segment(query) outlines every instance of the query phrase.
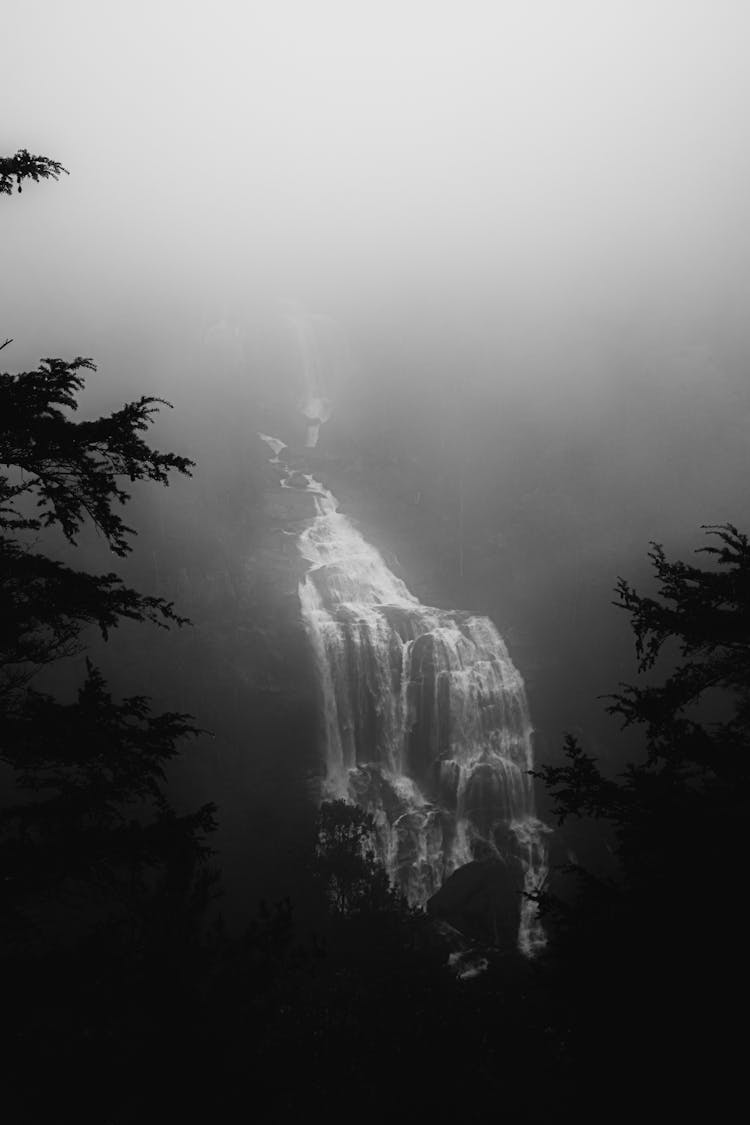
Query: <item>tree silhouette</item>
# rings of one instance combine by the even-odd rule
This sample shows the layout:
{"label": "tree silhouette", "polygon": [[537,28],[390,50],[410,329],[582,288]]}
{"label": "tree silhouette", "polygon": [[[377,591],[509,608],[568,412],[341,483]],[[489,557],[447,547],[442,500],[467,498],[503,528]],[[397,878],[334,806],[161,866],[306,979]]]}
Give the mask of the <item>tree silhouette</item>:
{"label": "tree silhouette", "polygon": [[52,178],[58,180],[61,173],[68,174],[67,170],[58,162],[44,156],[32,155],[25,149],[20,149],[12,156],[0,157],[0,194],[11,194],[15,183],[17,192],[21,194],[23,181],[29,179],[36,183],[41,179]]}
{"label": "tree silhouette", "polygon": [[[145,697],[135,696],[116,703],[99,671],[88,660],[86,676],[74,702],[63,702],[34,687],[39,671],[86,648],[86,630],[95,626],[105,639],[123,619],[165,626],[185,624],[169,601],[128,588],[116,573],[93,574],[70,567],[39,548],[45,536],[56,528],[74,546],[84,524],[93,525],[116,557],[128,554],[134,533],[120,514],[130,498],[126,485],[143,480],[166,485],[172,473],[189,474],[193,463],[185,457],[152,449],[143,436],[164,401],[147,395],[105,416],[85,421],[75,417],[86,373],[96,371],[91,360],[79,357],[71,361],[48,357],[33,371],[0,374],[0,761],[12,771],[15,792],[0,809],[0,895],[19,921],[30,898],[45,893],[88,895],[91,902],[113,894],[119,905],[136,902],[135,887],[145,888],[145,873],[171,862],[183,863],[187,848],[196,864],[208,853],[205,836],[214,825],[214,807],[208,804],[189,816],[176,816],[164,792],[165,765],[176,756],[181,739],[198,733],[189,716],[175,713],[153,714]],[[10,179],[58,177],[61,164],[22,152],[0,162],[3,190],[9,192]]]}
{"label": "tree silhouette", "polygon": [[622,578],[618,580],[616,605],[631,615],[639,673],[649,675],[667,646],[677,650],[674,665],[662,681],[623,686],[619,692],[609,697],[608,712],[621,717],[625,725],[637,724],[645,728],[646,760],[630,764],[620,779],[607,778],[573,738],[566,739],[567,766],[542,768],[537,775],[546,783],[556,803],[554,810],[561,822],[573,814],[607,818],[615,825],[618,854],[626,881],[653,895],[665,893],[677,881],[673,862],[676,852],[695,869],[714,869],[715,879],[720,878],[727,841],[734,836],[733,819],[746,807],[750,733],[750,543],[732,524],[705,528],[719,542],[699,549],[717,562],[713,570],[668,560],[661,546],[653,543],[650,554],[658,584],[658,597],[641,596]]}
{"label": "tree silhouette", "polygon": [[373,815],[355,805],[340,799],[323,802],[319,811],[317,823],[317,839],[313,872],[332,912],[342,917],[381,910],[397,910],[403,904],[401,895],[391,886],[386,871],[375,857],[375,839],[376,825]]}
{"label": "tree silhouette", "polygon": [[[565,741],[566,766],[542,768],[537,774],[549,788],[560,824],[572,816],[602,819],[612,824],[617,873],[606,878],[577,865],[568,866],[578,877],[578,895],[570,902],[546,900],[556,925],[551,959],[565,1031],[573,1036],[581,1067],[599,1066],[598,1081],[614,1081],[612,1068],[632,1067],[629,1090],[638,1098],[650,1084],[675,1105],[685,1096],[715,1101],[727,1085],[726,1066],[733,1053],[732,1037],[723,1033],[723,1009],[729,996],[747,997],[747,966],[744,951],[734,938],[742,892],[750,794],[747,787],[750,738],[750,542],[734,525],[706,526],[712,542],[700,549],[716,564],[708,569],[669,559],[655,542],[650,553],[657,582],[656,597],[641,595],[624,579],[618,579],[616,605],[630,614],[641,683],[624,685],[609,698],[608,711],[645,730],[645,753],[616,778],[608,777],[572,737]],[[692,1069],[692,1082],[683,1089],[685,1068]],[[658,679],[659,660],[667,667]]]}

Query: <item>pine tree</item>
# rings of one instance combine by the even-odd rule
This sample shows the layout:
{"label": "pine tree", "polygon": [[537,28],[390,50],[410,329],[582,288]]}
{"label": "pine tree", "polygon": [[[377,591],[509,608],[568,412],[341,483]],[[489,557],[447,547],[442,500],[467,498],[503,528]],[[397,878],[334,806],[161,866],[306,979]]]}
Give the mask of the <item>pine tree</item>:
{"label": "pine tree", "polygon": [[[147,395],[103,417],[78,421],[75,416],[86,373],[96,370],[91,360],[79,357],[71,361],[49,357],[33,371],[0,374],[0,760],[13,784],[0,809],[0,895],[6,918],[14,917],[25,942],[30,916],[42,898],[63,901],[117,904],[118,910],[140,909],[148,880],[166,865],[199,864],[208,852],[206,835],[214,826],[214,807],[208,804],[188,816],[176,816],[165,793],[165,770],[185,737],[198,733],[189,715],[152,712],[144,695],[115,701],[98,669],[88,660],[86,675],[74,702],[64,702],[34,686],[41,670],[86,649],[87,630],[98,629],[105,640],[123,619],[166,627],[186,623],[169,601],[130,589],[115,572],[92,574],[64,564],[43,550],[45,535],[56,529],[73,545],[85,524],[94,526],[117,558],[131,551],[132,530],[121,514],[130,497],[126,486],[142,480],[167,485],[172,473],[189,474],[193,463],[185,457],[152,449],[143,437],[164,401]],[[2,190],[9,193],[11,179],[58,177],[61,164],[23,151],[0,161]]]}
{"label": "pine tree", "polygon": [[58,162],[44,156],[32,155],[25,149],[20,149],[11,157],[0,157],[0,194],[11,194],[15,183],[17,192],[21,194],[23,181],[30,180],[37,183],[41,179],[52,178],[58,180],[61,173],[68,174],[67,170]]}
{"label": "pine tree", "polygon": [[565,742],[566,766],[542,768],[537,774],[550,789],[559,823],[573,816],[597,818],[612,824],[617,873],[607,879],[577,865],[578,895],[566,905],[548,898],[546,903],[556,924],[551,959],[563,1034],[570,1037],[585,1086],[628,1078],[628,1092],[638,1099],[656,1089],[674,1107],[686,1095],[694,1108],[706,1097],[716,1113],[734,1050],[734,1035],[723,1033],[727,1005],[745,1006],[748,980],[741,923],[747,827],[750,810],[750,541],[734,525],[707,526],[712,542],[700,550],[716,564],[708,569],[668,559],[661,545],[653,543],[650,555],[657,582],[656,597],[641,595],[624,579],[618,579],[616,605],[630,614],[641,681],[609,696],[608,711],[644,731],[644,755],[617,777],[608,777],[572,737]]}
{"label": "pine tree", "polygon": [[[642,596],[620,577],[615,605],[631,615],[639,671],[646,680],[636,685],[625,685],[609,699],[608,712],[645,729],[645,760],[630,764],[621,778],[607,778],[573,738],[566,741],[567,766],[542,768],[539,775],[551,790],[560,822],[572,815],[602,817],[614,822],[618,854],[628,886],[658,897],[680,883],[674,859],[719,881],[731,865],[730,840],[739,843],[737,819],[747,811],[750,756],[750,542],[733,524],[705,528],[717,542],[700,549],[715,561],[716,567],[707,570],[679,561],[669,561],[660,545],[653,543],[650,554],[658,585],[657,597]],[[659,658],[672,654],[672,666],[664,678],[655,683],[653,673]]]}

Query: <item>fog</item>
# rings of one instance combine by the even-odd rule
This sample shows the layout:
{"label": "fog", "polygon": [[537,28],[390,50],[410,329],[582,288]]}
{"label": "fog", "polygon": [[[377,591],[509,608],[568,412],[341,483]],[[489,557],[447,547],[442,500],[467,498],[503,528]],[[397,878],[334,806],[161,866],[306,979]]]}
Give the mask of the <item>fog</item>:
{"label": "fog", "polygon": [[[320,443],[351,511],[426,598],[487,611],[506,632],[529,685],[542,748],[554,747],[564,726],[582,730],[602,753],[608,743],[587,707],[626,673],[627,628],[603,626],[617,573],[642,576],[649,537],[685,552],[700,543],[699,524],[746,520],[750,414],[748,296],[750,292],[748,6],[740,0],[535,0],[485,3],[395,2],[133,2],[5,0],[2,151],[24,147],[60,160],[71,173],[56,184],[31,185],[2,205],[2,332],[16,341],[3,357],[16,370],[46,355],[92,355],[101,367],[86,400],[92,408],[116,405],[133,393],[165,394],[177,408],[160,433],[200,462],[196,482],[171,493],[172,549],[184,559],[202,534],[233,550],[227,527],[258,515],[262,461],[246,457],[249,436],[278,420],[279,387],[300,377],[290,309],[331,316],[349,342],[350,367],[338,380],[333,418]],[[234,362],[210,352],[210,332],[230,316],[243,343]],[[140,577],[159,575],[156,550],[145,554]],[[146,541],[161,518],[145,514]],[[217,715],[229,705],[203,700]]]}
{"label": "fog", "polygon": [[[629,615],[612,606],[618,575],[644,596],[656,590],[648,543],[663,543],[667,558],[712,567],[703,526],[729,522],[750,536],[750,2],[728,0],[0,0],[0,158],[22,148],[62,163],[69,173],[0,197],[0,339],[2,371],[34,371],[42,357],[93,357],[77,419],[97,418],[145,394],[167,399],[144,439],[195,461],[192,476],[123,482],[133,552],[116,557],[101,526],[86,526],[72,545],[57,526],[23,527],[13,509],[37,498],[0,482],[0,633],[0,892],[5,1120],[100,1122],[233,1121],[241,1104],[260,1121],[299,1121],[317,1104],[330,1121],[485,1121],[496,1106],[513,1122],[614,1119],[690,1119],[705,1104],[705,1121],[734,1119],[740,1042],[726,1011],[741,1008],[748,967],[736,913],[749,820],[746,551],[735,555],[726,586],[695,583],[698,615],[640,676]],[[55,498],[80,487],[78,438],[44,419],[19,436],[19,413],[1,428],[14,483],[41,461]],[[185,626],[159,629],[138,618],[129,595],[99,593],[50,559],[172,605]],[[132,447],[126,423],[101,437],[102,466]],[[565,774],[565,734],[599,765]],[[624,689],[635,720],[625,729],[605,704]],[[86,503],[108,503],[104,474],[87,477]],[[105,640],[91,620],[125,614]],[[709,654],[689,648],[701,635],[718,640]],[[26,692],[26,656],[41,661]],[[196,737],[173,739],[186,718]],[[216,806],[216,831],[199,808]]]}
{"label": "fog", "polygon": [[[741,316],[747,272],[748,93],[744,49],[750,21],[745,5],[734,0],[489,3],[252,3],[15,3],[4,6],[9,48],[4,65],[3,137],[7,149],[22,145],[60,157],[72,173],[52,192],[29,191],[4,217],[4,251],[14,268],[3,299],[15,332],[20,313],[33,309],[37,326],[55,316],[76,326],[136,314],[138,308],[215,300],[301,301],[354,319],[419,317],[416,341],[447,320],[465,330],[473,353],[529,355],[536,375],[549,377],[555,352],[646,332],[686,346],[706,345]],[[507,362],[486,376],[513,384],[515,374]],[[612,377],[598,360],[596,381]]]}

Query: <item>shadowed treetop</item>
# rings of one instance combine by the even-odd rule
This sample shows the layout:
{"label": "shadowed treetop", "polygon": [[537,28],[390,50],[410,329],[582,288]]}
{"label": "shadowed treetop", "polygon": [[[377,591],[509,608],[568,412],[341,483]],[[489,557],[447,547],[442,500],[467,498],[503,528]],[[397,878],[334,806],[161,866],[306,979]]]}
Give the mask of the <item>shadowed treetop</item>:
{"label": "shadowed treetop", "polygon": [[40,179],[52,178],[58,180],[61,173],[68,174],[67,170],[58,162],[44,156],[32,155],[25,149],[20,149],[12,156],[0,157],[0,194],[11,194],[15,183],[18,193],[22,192],[22,182],[28,178],[38,183]]}
{"label": "shadowed treetop", "polygon": [[[4,529],[35,530],[57,524],[72,543],[86,518],[90,518],[105,537],[115,555],[123,556],[131,549],[126,537],[134,533],[112,508],[113,502],[126,503],[130,496],[118,481],[123,478],[167,484],[170,470],[188,474],[194,463],[182,456],[152,450],[142,438],[159,406],[170,406],[163,400],[145,395],[109,415],[90,421],[74,421],[69,414],[77,409],[76,396],[84,386],[83,370],[96,370],[91,360],[78,357],[70,362],[55,358],[44,359],[37,370],[14,374],[0,373],[0,414],[4,420],[0,439],[0,464],[21,469],[21,479],[0,478],[0,516]],[[18,509],[22,497],[34,497],[39,514],[34,518]]]}
{"label": "shadowed treetop", "polygon": [[[192,460],[152,448],[143,437],[164,400],[145,395],[102,417],[78,421],[74,417],[87,372],[96,370],[91,360],[79,357],[70,361],[47,357],[32,371],[0,374],[0,764],[14,776],[0,809],[0,909],[13,922],[9,941],[24,945],[32,932],[43,948],[53,948],[80,907],[93,926],[129,917],[128,940],[132,947],[154,900],[147,873],[162,872],[168,883],[181,870],[186,888],[209,851],[204,837],[215,828],[214,805],[206,804],[193,813],[177,815],[166,794],[166,767],[177,755],[183,738],[200,733],[188,715],[174,712],[152,713],[148,698],[136,694],[116,703],[100,671],[87,660],[86,677],[73,701],[64,701],[30,686],[41,668],[86,649],[87,627],[98,626],[104,636],[123,619],[164,625],[185,623],[167,600],[128,588],[116,573],[98,575],[74,569],[39,549],[45,529],[56,526],[73,545],[85,523],[93,523],[115,556],[127,555],[134,530],[124,523],[119,510],[130,500],[126,482],[149,481],[167,485],[171,471],[190,475]],[[57,178],[63,166],[23,150],[14,157],[0,159],[0,188],[10,195],[12,180]],[[35,912],[41,901],[55,905],[44,925],[37,925]]]}

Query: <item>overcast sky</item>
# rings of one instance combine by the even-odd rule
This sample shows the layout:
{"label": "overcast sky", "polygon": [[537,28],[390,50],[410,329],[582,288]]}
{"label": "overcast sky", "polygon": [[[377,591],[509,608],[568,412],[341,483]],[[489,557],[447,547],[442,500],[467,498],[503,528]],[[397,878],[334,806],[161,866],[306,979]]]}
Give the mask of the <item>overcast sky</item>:
{"label": "overcast sky", "polygon": [[750,142],[749,83],[750,6],[743,0],[382,0],[366,3],[355,0],[130,0],[4,0],[1,141],[5,153],[22,146],[60,159],[72,173],[58,185],[33,187],[2,206],[4,331],[15,335],[32,308],[36,326],[60,318],[77,327],[142,300],[202,300],[202,294],[299,302],[323,311],[441,320],[441,313],[515,335],[530,351],[598,333],[615,337],[650,324],[700,350],[727,324],[743,335],[748,291]]}

